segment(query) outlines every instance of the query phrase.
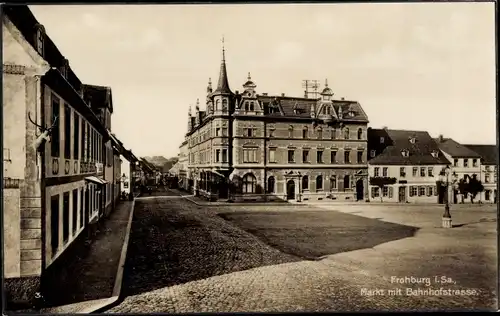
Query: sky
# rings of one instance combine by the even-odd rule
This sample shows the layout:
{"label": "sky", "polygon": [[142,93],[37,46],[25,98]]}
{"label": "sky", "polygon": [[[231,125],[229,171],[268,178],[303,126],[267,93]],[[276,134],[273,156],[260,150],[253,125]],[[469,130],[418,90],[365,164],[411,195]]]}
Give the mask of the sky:
{"label": "sky", "polygon": [[460,3],[260,4],[206,5],[47,5],[29,6],[83,83],[110,86],[113,94],[112,131],[138,156],[162,155],[168,158],[177,155],[187,129],[188,110],[199,98],[201,110],[205,109],[206,89],[209,77],[216,85],[220,68],[222,36],[225,44],[227,71],[231,89],[241,91],[250,71],[257,92],[303,97],[302,79],[319,80],[323,89],[326,78],[336,97],[359,101],[370,120],[370,127],[428,131],[434,138],[441,134],[462,143],[496,144],[495,58],[494,3],[464,2]]}

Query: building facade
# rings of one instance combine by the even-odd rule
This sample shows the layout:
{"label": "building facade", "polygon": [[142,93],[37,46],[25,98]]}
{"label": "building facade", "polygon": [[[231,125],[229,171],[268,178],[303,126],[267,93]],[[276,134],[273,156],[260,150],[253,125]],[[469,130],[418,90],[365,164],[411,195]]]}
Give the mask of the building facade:
{"label": "building facade", "polygon": [[188,143],[185,139],[179,147],[179,159],[177,163],[178,165],[178,171],[179,187],[182,189],[187,191],[190,190],[189,183],[189,178],[190,178],[188,165],[189,163],[188,158],[189,154],[189,150]]}
{"label": "building facade", "polygon": [[190,110],[188,114],[188,132],[186,136],[188,155],[188,171],[194,193],[210,199],[253,200],[364,200],[367,196],[367,130],[368,118],[358,102],[336,98],[326,82],[320,98],[291,97],[283,95],[275,96],[257,93],[256,86],[249,74],[241,92],[232,92],[229,86],[223,49],[218,85],[213,92],[210,79],[207,89],[205,110],[201,110],[198,100],[194,113]]}
{"label": "building facade", "polygon": [[[481,176],[481,155],[450,138],[444,138],[441,134],[435,141],[444,155],[451,163],[451,171],[456,177],[458,181],[462,180],[468,181],[469,177],[476,176],[479,180]],[[468,199],[461,194],[457,187],[455,187],[452,192],[452,197],[450,200],[451,203],[470,203],[470,199]]]}
{"label": "building facade", "polygon": [[3,123],[4,151],[4,262],[5,290],[8,304],[29,303],[34,297],[35,291],[50,294],[50,285],[43,279],[59,271],[58,265],[64,264],[69,248],[88,237],[89,227],[98,222],[105,210],[105,172],[102,166],[105,159],[104,145],[110,138],[104,121],[98,116],[102,113],[92,108],[85,94],[85,86],[72,70],[67,59],[63,56],[26,5],[2,6],[3,58],[3,104],[4,118]]}
{"label": "building facade", "polygon": [[479,173],[480,177],[479,178],[484,186],[484,192],[480,192],[479,199],[480,201],[486,203],[497,203],[498,199],[497,197],[498,173],[498,150],[497,146],[493,145],[480,145],[468,144],[464,146],[480,155],[481,157],[481,168]]}
{"label": "building facade", "polygon": [[427,132],[383,129],[376,129],[368,128],[368,139],[370,159],[368,161],[368,172],[370,178],[395,178],[395,183],[381,187],[374,185],[370,185],[370,201],[378,202],[417,203],[439,203],[440,199],[437,183],[439,175],[446,166],[451,164],[440,151],[438,146]]}

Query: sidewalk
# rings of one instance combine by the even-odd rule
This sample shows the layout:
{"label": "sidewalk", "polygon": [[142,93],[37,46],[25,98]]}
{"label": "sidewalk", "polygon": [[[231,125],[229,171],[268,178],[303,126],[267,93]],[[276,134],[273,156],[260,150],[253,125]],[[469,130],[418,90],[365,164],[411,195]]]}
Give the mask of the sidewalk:
{"label": "sidewalk", "polygon": [[77,255],[71,257],[56,274],[46,281],[49,285],[50,291],[46,298],[51,307],[42,309],[41,313],[73,313],[78,312],[88,313],[107,305],[112,297],[118,295],[121,288],[121,282],[124,260],[128,238],[132,213],[135,201],[122,201],[111,214],[109,218],[102,222],[96,237],[86,249],[78,249]]}

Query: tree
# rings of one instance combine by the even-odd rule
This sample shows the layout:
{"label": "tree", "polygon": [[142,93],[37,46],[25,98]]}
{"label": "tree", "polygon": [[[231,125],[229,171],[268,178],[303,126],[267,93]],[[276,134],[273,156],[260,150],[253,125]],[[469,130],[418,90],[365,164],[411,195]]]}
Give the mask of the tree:
{"label": "tree", "polygon": [[480,180],[478,180],[476,175],[473,175],[471,179],[470,177],[469,180],[467,184],[467,191],[470,195],[471,203],[473,204],[476,197],[478,193],[484,191],[484,187]]}
{"label": "tree", "polygon": [[370,177],[370,185],[379,187],[381,192],[380,193],[380,197],[382,203],[383,201],[383,189],[385,186],[394,184],[398,181],[397,180],[396,178],[384,177]]}
{"label": "tree", "polygon": [[461,202],[463,205],[464,201],[464,198],[467,197],[468,193],[468,183],[464,180],[466,179],[460,179],[458,182],[458,190],[461,195]]}

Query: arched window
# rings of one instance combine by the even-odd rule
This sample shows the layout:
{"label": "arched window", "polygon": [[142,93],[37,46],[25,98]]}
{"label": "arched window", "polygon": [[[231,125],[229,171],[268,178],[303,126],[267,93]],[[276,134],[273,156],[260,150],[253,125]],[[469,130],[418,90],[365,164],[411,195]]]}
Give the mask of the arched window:
{"label": "arched window", "polygon": [[220,105],[220,100],[216,100],[216,105],[215,110],[217,111],[221,110]]}
{"label": "arched window", "polygon": [[349,128],[346,127],[344,130],[344,139],[349,139]]}
{"label": "arched window", "polygon": [[325,105],[322,110],[322,114],[327,114],[327,113],[326,110],[327,112],[327,108]]}
{"label": "arched window", "polygon": [[307,175],[302,177],[302,191],[307,190],[309,190],[309,179]]}
{"label": "arched window", "polygon": [[254,102],[250,102],[250,106],[249,110],[252,111],[256,110],[254,108]]}
{"label": "arched window", "polygon": [[335,139],[336,137],[336,130],[333,126],[331,129],[331,139]]}
{"label": "arched window", "polygon": [[293,133],[294,129],[292,125],[290,125],[288,131],[289,129],[289,138],[293,138]]}
{"label": "arched window", "polygon": [[361,140],[362,138],[363,131],[362,128],[359,128],[357,134],[358,140]]}
{"label": "arched window", "polygon": [[323,179],[322,175],[318,175],[316,178],[316,190],[322,190],[323,188]]}
{"label": "arched window", "polygon": [[349,189],[350,187],[350,179],[349,175],[345,175],[344,178],[344,187],[345,189]]}
{"label": "arched window", "polygon": [[318,135],[317,133],[318,136],[318,139],[322,139],[322,129],[320,126],[317,131]]}
{"label": "arched window", "polygon": [[246,102],[245,101],[244,106],[245,111],[249,111],[249,104],[250,103]]}
{"label": "arched window", "polygon": [[248,174],[246,174],[243,178],[243,193],[255,193],[256,191],[256,179],[254,175],[250,173]]}
{"label": "arched window", "polygon": [[330,115],[331,114],[331,110],[329,106],[326,106],[326,114]]}
{"label": "arched window", "polygon": [[303,134],[302,136],[304,139],[308,137],[308,127],[306,126],[304,126],[302,133]]}
{"label": "arched window", "polygon": [[272,176],[271,175],[268,179],[267,188],[267,193],[274,193],[275,189],[275,178]]}
{"label": "arched window", "polygon": [[228,109],[228,103],[227,99],[223,99],[222,104],[222,109],[223,111],[227,111]]}

